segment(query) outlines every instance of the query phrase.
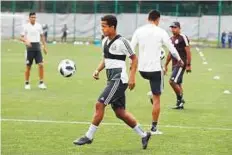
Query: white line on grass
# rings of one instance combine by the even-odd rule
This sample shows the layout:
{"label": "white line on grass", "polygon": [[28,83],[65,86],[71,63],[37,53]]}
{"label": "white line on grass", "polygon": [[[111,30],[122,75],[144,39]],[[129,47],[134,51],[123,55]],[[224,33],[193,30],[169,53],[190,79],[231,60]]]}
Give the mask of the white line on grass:
{"label": "white line on grass", "polygon": [[[1,119],[1,121],[12,122],[21,122],[38,123],[46,123],[63,124],[81,124],[86,125],[84,124],[89,125],[90,123],[91,122],[74,121],[62,121],[46,120],[34,120],[18,119],[3,119],[5,118]],[[189,129],[193,129],[210,130],[215,130],[228,131],[232,131],[232,128],[225,128],[209,127],[200,127],[194,126],[196,127],[190,126],[184,126],[168,125],[160,125],[161,127],[168,128],[176,128]],[[125,126],[125,124],[123,123],[101,123],[102,125],[117,126]],[[149,125],[141,125],[144,126],[151,126]]]}

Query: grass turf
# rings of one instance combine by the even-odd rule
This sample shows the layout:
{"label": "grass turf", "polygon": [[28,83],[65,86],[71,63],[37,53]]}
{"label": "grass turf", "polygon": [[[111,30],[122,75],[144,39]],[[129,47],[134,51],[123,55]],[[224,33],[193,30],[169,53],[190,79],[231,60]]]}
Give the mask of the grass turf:
{"label": "grass turf", "polygon": [[[196,50],[192,49],[193,64],[192,74],[184,76],[184,96],[186,101],[185,110],[181,111],[177,111],[170,109],[175,103],[175,96],[168,83],[168,79],[170,75],[170,69],[168,74],[165,78],[165,91],[161,98],[161,104],[160,129],[165,134],[152,137],[147,150],[141,150],[140,138],[131,129],[126,126],[110,125],[102,125],[97,132],[93,144],[80,147],[73,146],[72,141],[76,138],[82,136],[88,128],[87,124],[46,123],[22,122],[2,121],[2,155],[42,154],[66,155],[81,154],[97,154],[101,155],[106,154],[126,155],[131,154],[135,155],[174,154],[182,155],[208,154],[212,155],[225,154],[232,154],[232,117],[231,113],[232,105],[232,94],[228,95],[222,93],[227,89],[232,91],[232,65],[231,60],[232,54],[232,50],[226,49],[207,48],[202,49],[209,65],[203,65],[200,57]],[[1,64],[2,66],[2,119],[9,119],[43,120],[66,121],[78,121],[87,122],[91,121],[94,109],[94,104],[98,96],[103,89],[105,84],[105,73],[101,72],[101,79],[97,81],[92,80],[92,74],[101,58],[101,49],[92,45],[88,46],[76,46],[69,44],[48,45],[49,53],[45,58],[45,79],[48,89],[44,91],[37,88],[38,82],[37,68],[34,64],[31,75],[31,82],[32,90],[28,91],[24,90],[24,46],[20,43],[12,41],[3,41],[1,50],[2,60]],[[134,114],[138,121],[143,125],[149,125],[151,122],[151,106],[146,94],[149,90],[148,82],[143,80],[138,73],[136,87],[134,91],[127,91],[127,109]],[[77,66],[77,72],[72,78],[65,78],[61,76],[57,70],[58,62],[66,57],[75,61]],[[123,123],[115,117],[113,112],[108,105],[105,116],[104,122],[109,123]],[[165,125],[188,127],[194,128],[187,128],[169,127]],[[212,80],[215,75],[220,76],[220,80]],[[142,126],[145,130],[149,130],[149,126]],[[206,69],[212,68],[211,73]],[[230,130],[223,130],[225,128]]]}

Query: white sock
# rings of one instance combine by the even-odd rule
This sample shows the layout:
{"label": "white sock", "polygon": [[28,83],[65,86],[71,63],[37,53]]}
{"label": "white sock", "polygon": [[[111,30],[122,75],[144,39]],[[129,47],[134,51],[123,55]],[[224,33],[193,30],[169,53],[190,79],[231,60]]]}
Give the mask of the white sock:
{"label": "white sock", "polygon": [[86,137],[90,139],[93,139],[95,133],[97,129],[97,126],[96,126],[92,124],[91,124],[87,132],[86,133]]}
{"label": "white sock", "polygon": [[145,137],[147,134],[139,127],[141,126],[137,124],[133,129],[136,133],[142,137]]}

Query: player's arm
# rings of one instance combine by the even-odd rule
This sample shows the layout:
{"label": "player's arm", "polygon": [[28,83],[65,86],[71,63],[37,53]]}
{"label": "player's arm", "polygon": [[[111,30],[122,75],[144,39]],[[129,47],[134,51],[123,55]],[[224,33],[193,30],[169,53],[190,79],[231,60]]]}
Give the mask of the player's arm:
{"label": "player's arm", "polygon": [[47,54],[47,50],[46,41],[42,28],[42,27],[41,25],[40,32],[40,36],[42,44],[42,48],[45,54]]}
{"label": "player's arm", "polygon": [[94,72],[93,74],[93,78],[97,80],[99,79],[99,73],[105,68],[104,57],[100,62],[97,68]]}
{"label": "player's arm", "polygon": [[134,54],[130,56],[131,61],[130,70],[129,80],[128,85],[130,90],[134,89],[135,85],[135,77],[137,69],[138,63],[138,59],[136,55]]}
{"label": "player's arm", "polygon": [[[133,90],[135,86],[135,77],[137,69],[138,64],[138,60],[137,56],[136,56],[132,46],[126,39],[122,38],[122,41],[124,45],[122,49],[122,50],[130,59],[130,70],[129,77],[128,86],[130,90]],[[135,49],[135,47],[137,43],[136,42],[132,42],[135,44],[133,45]]]}
{"label": "player's arm", "polygon": [[187,58],[186,71],[188,73],[192,72],[191,71],[191,54],[189,42],[188,38],[186,36],[182,36],[184,37],[185,49],[186,54]]}
{"label": "player's arm", "polygon": [[167,58],[166,57],[166,61],[164,67],[164,74],[166,74],[168,70],[168,65],[171,60],[171,55],[169,51]]}
{"label": "player's arm", "polygon": [[185,65],[184,64],[179,55],[176,49],[172,43],[170,39],[170,38],[166,32],[164,32],[163,38],[163,42],[165,46],[169,49],[171,55],[177,60],[179,65],[181,66]]}
{"label": "player's arm", "polygon": [[23,42],[26,46],[31,47],[31,45],[30,41],[27,40],[24,35],[21,35],[19,40]]}

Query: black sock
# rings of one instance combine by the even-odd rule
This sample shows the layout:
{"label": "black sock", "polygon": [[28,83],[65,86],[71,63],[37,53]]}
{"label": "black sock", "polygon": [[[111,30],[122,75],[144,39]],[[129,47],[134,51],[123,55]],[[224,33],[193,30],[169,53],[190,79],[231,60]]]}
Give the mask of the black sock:
{"label": "black sock", "polygon": [[39,84],[43,84],[43,80],[40,80]]}
{"label": "black sock", "polygon": [[157,122],[153,121],[155,122],[152,122],[152,126],[151,130],[155,130],[157,125]]}
{"label": "black sock", "polygon": [[25,84],[28,85],[29,83],[29,81],[25,81]]}
{"label": "black sock", "polygon": [[183,97],[183,94],[176,94],[177,100],[177,101],[181,101]]}

